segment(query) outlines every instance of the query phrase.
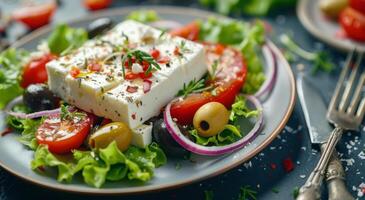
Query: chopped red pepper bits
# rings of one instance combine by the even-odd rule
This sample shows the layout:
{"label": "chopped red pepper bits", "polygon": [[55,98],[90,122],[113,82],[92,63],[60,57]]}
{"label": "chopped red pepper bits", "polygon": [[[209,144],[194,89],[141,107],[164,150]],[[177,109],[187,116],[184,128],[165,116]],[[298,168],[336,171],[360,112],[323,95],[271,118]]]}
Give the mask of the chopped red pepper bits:
{"label": "chopped red pepper bits", "polygon": [[271,169],[275,170],[277,167],[275,163],[271,163],[270,165]]}
{"label": "chopped red pepper bits", "polygon": [[91,62],[88,66],[88,68],[90,71],[97,72],[101,71],[102,67],[103,66],[99,63],[93,62],[92,64]]}
{"label": "chopped red pepper bits", "polygon": [[70,71],[70,75],[74,78],[75,78],[81,73],[80,69],[76,67],[72,67]]}
{"label": "chopped red pepper bits", "polygon": [[287,173],[292,171],[293,169],[294,171],[294,164],[292,160],[290,159],[292,158],[287,158],[283,160],[283,166],[286,173],[287,171]]}
{"label": "chopped red pepper bits", "polygon": [[134,86],[128,86],[126,90],[126,91],[130,93],[134,93],[138,91],[138,87]]}
{"label": "chopped red pepper bits", "polygon": [[160,51],[156,49],[153,49],[150,54],[151,54],[151,55],[156,61],[160,56]]}

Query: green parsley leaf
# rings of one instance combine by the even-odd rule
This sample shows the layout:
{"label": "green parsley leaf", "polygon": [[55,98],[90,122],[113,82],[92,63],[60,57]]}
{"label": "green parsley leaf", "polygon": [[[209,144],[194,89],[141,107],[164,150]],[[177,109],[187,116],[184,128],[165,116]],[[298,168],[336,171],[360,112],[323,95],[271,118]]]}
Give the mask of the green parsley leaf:
{"label": "green parsley leaf", "polygon": [[296,199],[298,197],[299,193],[299,188],[298,187],[294,187],[293,191],[292,192],[293,198]]}

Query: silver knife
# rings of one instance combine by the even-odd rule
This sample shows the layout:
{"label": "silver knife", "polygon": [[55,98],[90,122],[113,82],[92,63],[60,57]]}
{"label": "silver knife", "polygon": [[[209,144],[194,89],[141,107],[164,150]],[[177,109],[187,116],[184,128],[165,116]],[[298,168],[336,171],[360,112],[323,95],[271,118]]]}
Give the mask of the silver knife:
{"label": "silver knife", "polygon": [[[323,99],[318,90],[308,78],[304,71],[300,70],[298,74],[297,81],[297,89],[299,98],[302,108],[307,126],[309,131],[311,142],[313,144],[317,144],[321,146],[321,149],[324,149],[327,140],[333,128],[331,127],[326,119],[327,107]],[[333,152],[329,165],[327,166],[326,177],[327,184],[329,196],[329,200],[352,200],[354,199],[347,189],[344,181],[345,179],[345,173],[343,169],[342,165],[337,156],[337,152]]]}

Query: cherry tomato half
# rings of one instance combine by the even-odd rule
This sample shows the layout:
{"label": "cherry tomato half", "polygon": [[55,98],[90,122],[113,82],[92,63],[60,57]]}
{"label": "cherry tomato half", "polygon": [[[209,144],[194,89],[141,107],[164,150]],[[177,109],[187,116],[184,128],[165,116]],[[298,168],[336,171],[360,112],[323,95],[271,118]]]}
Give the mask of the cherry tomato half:
{"label": "cherry tomato half", "polygon": [[84,0],[84,5],[87,9],[92,10],[98,10],[103,9],[109,7],[112,2],[112,0]]}
{"label": "cherry tomato half", "polygon": [[[213,63],[218,61],[217,72],[214,79],[207,82],[205,86],[213,86],[212,90],[200,93],[191,94],[186,97],[182,101],[178,101],[172,104],[171,109],[171,114],[173,118],[176,118],[178,123],[182,125],[186,125],[191,124],[195,113],[201,106],[209,102],[219,102],[226,106],[226,108],[230,108],[243,85],[245,80],[247,69],[242,56],[240,52],[232,48],[227,47],[221,52],[222,45],[219,45],[217,54],[217,45],[209,44],[205,44],[207,65],[209,67],[213,66]],[[209,70],[212,71],[211,67]]]}
{"label": "cherry tomato half", "polygon": [[84,141],[89,133],[90,130],[93,123],[93,116],[84,114],[86,116],[82,116],[72,119],[67,119],[61,120],[59,114],[57,115],[51,116],[44,120],[44,121],[38,128],[36,134],[36,138],[39,144],[43,144],[48,145],[48,149],[53,153],[61,154],[66,153],[81,146]]}
{"label": "cherry tomato half", "polygon": [[54,55],[50,54],[46,54],[41,57],[30,61],[24,68],[22,76],[21,86],[24,88],[28,87],[30,84],[43,83],[47,82],[48,78],[46,69],[45,65],[50,61],[56,58]]}
{"label": "cherry tomato half", "polygon": [[361,41],[365,41],[365,15],[364,15],[360,12],[350,7],[346,7],[341,13],[339,17],[339,21],[346,33],[350,38]]}
{"label": "cherry tomato half", "polygon": [[365,15],[365,0],[351,0],[349,1],[350,7],[351,7],[359,11],[363,14]]}
{"label": "cherry tomato half", "polygon": [[197,22],[193,22],[185,26],[171,30],[170,33],[171,35],[175,36],[179,36],[190,40],[195,41],[199,39],[199,35],[200,27],[198,23]]}
{"label": "cherry tomato half", "polygon": [[12,18],[23,23],[29,27],[31,29],[35,29],[40,27],[46,24],[48,24],[55,11],[57,6],[54,0],[49,3],[46,3],[29,6],[24,7],[14,10],[12,14]]}

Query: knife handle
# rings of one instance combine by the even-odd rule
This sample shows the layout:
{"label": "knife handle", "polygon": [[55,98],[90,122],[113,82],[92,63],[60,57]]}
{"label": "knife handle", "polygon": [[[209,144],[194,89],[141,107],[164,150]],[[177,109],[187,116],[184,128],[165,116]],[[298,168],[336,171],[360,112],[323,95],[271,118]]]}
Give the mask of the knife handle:
{"label": "knife handle", "polygon": [[[354,198],[347,189],[345,183],[345,173],[341,162],[338,158],[336,149],[334,151],[331,156],[329,163],[327,167],[327,170],[325,175],[327,184],[328,192],[329,197],[328,200],[354,200]],[[322,151],[325,149],[326,143],[325,143],[321,145],[321,149]]]}

